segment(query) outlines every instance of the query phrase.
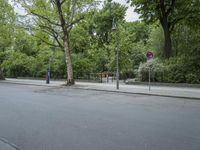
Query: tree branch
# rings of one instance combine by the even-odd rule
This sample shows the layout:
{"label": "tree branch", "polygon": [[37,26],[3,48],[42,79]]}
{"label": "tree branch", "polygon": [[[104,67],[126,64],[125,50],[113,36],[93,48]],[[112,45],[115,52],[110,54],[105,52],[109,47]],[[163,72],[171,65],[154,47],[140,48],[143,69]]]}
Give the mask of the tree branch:
{"label": "tree branch", "polygon": [[58,43],[59,47],[63,49],[64,46],[62,45],[58,38],[58,35],[54,34],[53,36],[57,43]]}
{"label": "tree branch", "polygon": [[[65,21],[63,14],[62,8],[61,7],[62,3],[61,5],[60,0],[56,0],[56,4],[58,11],[59,16],[60,18],[61,26],[63,30],[63,32],[68,32],[67,31],[65,27],[66,22]],[[67,33],[63,33],[65,34]]]}
{"label": "tree branch", "polygon": [[85,18],[83,17],[81,17],[73,21],[69,24],[67,24],[67,26],[68,30],[72,30],[70,29],[74,26],[73,25],[79,22]]}
{"label": "tree branch", "polygon": [[31,11],[31,15],[32,14],[47,21],[51,24],[58,26],[62,26],[61,25],[52,21],[48,18],[39,14],[35,13],[36,12]]}
{"label": "tree branch", "polygon": [[63,0],[61,3],[61,5],[65,3],[66,0]]}
{"label": "tree branch", "polygon": [[172,32],[174,28],[177,23],[178,22],[184,19],[185,17],[184,15],[183,17],[177,18],[173,20],[173,21],[169,23],[170,27],[170,32]]}
{"label": "tree branch", "polygon": [[160,0],[160,3],[161,15],[160,17],[162,18],[160,19],[165,18],[166,14],[165,13],[165,9],[164,0]]}
{"label": "tree branch", "polygon": [[172,10],[175,4],[175,0],[172,0],[171,4],[168,10],[166,12],[167,17],[168,16]]}
{"label": "tree branch", "polygon": [[55,39],[58,45],[56,47],[64,48],[63,47],[63,46],[59,40],[59,34],[53,30],[50,29],[52,28],[45,26],[39,25],[42,29],[43,30],[41,31],[46,33]]}
{"label": "tree branch", "polygon": [[76,0],[74,0],[72,4],[72,10],[71,19],[71,23],[73,21],[75,12]]}
{"label": "tree branch", "polygon": [[40,28],[43,28],[48,30],[52,33],[54,33],[58,35],[58,32],[56,31],[51,27],[43,25],[39,25]]}
{"label": "tree branch", "polygon": [[33,36],[39,39],[43,42],[51,46],[56,47],[61,47],[59,46],[48,42],[42,38],[33,34],[30,34]]}

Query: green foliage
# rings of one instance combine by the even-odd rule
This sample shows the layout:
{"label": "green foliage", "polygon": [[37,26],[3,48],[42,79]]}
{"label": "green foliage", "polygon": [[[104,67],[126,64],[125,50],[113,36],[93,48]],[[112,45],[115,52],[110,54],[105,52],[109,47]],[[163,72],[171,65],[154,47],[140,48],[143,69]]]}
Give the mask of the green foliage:
{"label": "green foliage", "polygon": [[185,69],[184,59],[176,58],[171,58],[170,60],[165,62],[166,69],[165,74],[165,81],[173,83],[184,83],[185,81],[186,70]]}
{"label": "green foliage", "polygon": [[74,61],[73,68],[74,66],[74,74],[76,79],[83,78],[83,79],[87,79],[88,78],[88,74],[89,76],[92,72],[92,66],[93,68],[92,64],[93,65],[88,58],[85,58],[80,55],[77,55],[73,57]]}
{"label": "green foliage", "polygon": [[55,79],[64,79],[66,78],[66,74],[67,70],[66,72],[65,60],[63,56],[63,52],[60,50],[58,50],[53,53],[53,54],[51,53],[50,59],[51,73],[51,77]]}
{"label": "green foliage", "polygon": [[14,77],[27,75],[28,76],[31,74],[29,73],[31,68],[30,66],[35,63],[33,58],[32,57],[28,57],[26,54],[16,51],[18,52],[10,52],[8,59],[4,61],[2,65],[7,72],[6,73],[7,76]]}
{"label": "green foliage", "polygon": [[98,47],[98,44],[93,44],[95,45],[92,45],[90,49],[88,51],[88,57],[90,60],[91,63],[92,61],[94,65],[92,70],[94,71],[92,72],[99,72],[108,71],[108,65],[107,67],[109,60],[109,58],[107,52],[108,47],[107,49],[101,48]]}
{"label": "green foliage", "polygon": [[141,63],[138,69],[138,73],[137,76],[140,81],[148,81],[149,79],[149,70],[150,68],[151,76],[151,81],[158,82],[162,82],[164,79],[164,72],[165,68],[163,64],[157,60],[153,60],[148,62],[142,63]]}
{"label": "green foliage", "polygon": [[91,26],[93,32],[96,32],[98,39],[99,44],[102,45],[109,42],[109,37],[112,31],[113,22],[114,20],[116,25],[117,24],[124,21],[125,15],[127,9],[125,6],[121,5],[118,3],[104,3],[103,8],[99,11],[93,15],[93,23]]}
{"label": "green foliage", "polygon": [[196,84],[200,83],[200,79],[199,75],[200,71],[199,69],[199,65],[194,66],[194,61],[192,61],[186,57],[184,56],[180,57],[178,57],[170,58],[169,60],[165,60],[164,62],[158,60],[154,60],[150,62],[145,62],[147,63],[140,64],[138,71],[138,78],[142,81],[148,81],[148,77],[149,67],[151,68],[151,74],[152,72],[151,79],[153,81],[158,82],[177,83],[192,83],[192,84],[196,83]]}
{"label": "green foliage", "polygon": [[11,46],[13,38],[14,25],[15,17],[13,9],[10,5],[7,0],[0,0],[0,79],[4,79],[2,64],[5,58],[5,52],[7,48]]}
{"label": "green foliage", "polygon": [[9,5],[7,0],[0,0],[0,34],[1,32],[0,37],[0,50],[1,50],[6,47],[9,47],[11,45],[13,32],[14,30],[13,26],[14,24],[15,18],[13,10],[13,8]]}
{"label": "green foliage", "polygon": [[179,22],[181,20],[186,20],[195,21],[195,19],[197,24],[200,21],[197,21],[199,17],[198,13],[200,9],[200,2],[195,0],[181,0],[177,1],[171,0],[165,0],[163,4],[164,9],[165,9],[163,13],[162,10],[162,1],[156,0],[154,2],[150,1],[142,0],[131,0],[131,4],[136,7],[135,11],[142,15],[139,17],[142,18],[145,22],[150,23],[154,23],[159,20],[165,15],[167,18],[168,22],[170,22],[170,28],[173,28],[175,24]]}
{"label": "green foliage", "polygon": [[18,26],[17,28],[16,26],[15,33],[15,41],[14,48],[12,48],[16,51],[19,51],[26,54],[26,55],[31,56],[35,56],[37,52],[36,48],[35,50],[36,43],[37,45],[36,41],[35,37],[34,37],[29,33],[26,31],[25,31],[23,27]]}
{"label": "green foliage", "polygon": [[[74,24],[69,33],[69,47],[72,54],[73,66],[73,72],[76,79],[96,79],[100,80],[100,72],[108,72],[113,75],[116,70],[116,52],[119,51],[119,62],[120,78],[133,78],[137,77],[142,81],[148,81],[148,71],[151,66],[151,80],[157,82],[184,83],[200,83],[200,29],[196,26],[200,23],[194,20],[199,18],[193,12],[198,12],[199,8],[199,3],[192,5],[194,1],[176,1],[173,10],[168,18],[170,22],[174,19],[182,17],[182,22],[178,22],[173,28],[171,34],[173,46],[173,53],[171,59],[163,59],[163,55],[164,39],[162,27],[158,25],[159,10],[154,9],[157,3],[151,3],[147,2],[144,6],[140,7],[143,0],[137,0],[132,3],[136,6],[136,11],[143,13],[142,18],[146,21],[155,23],[149,26],[142,21],[130,22],[126,22],[124,18],[125,16],[126,7],[117,3],[109,3],[105,2],[101,8],[93,8],[91,12],[85,12],[86,4],[90,4],[94,1],[85,0],[84,2],[76,0],[78,9],[75,15],[75,20],[84,16],[84,20],[81,20],[78,24]],[[56,23],[60,23],[56,10],[52,8],[50,1],[37,0],[29,10],[44,15],[48,15],[50,20],[35,17],[36,23],[33,30],[28,31],[23,28],[26,26],[14,26],[16,30],[13,30],[11,21],[5,22],[6,20],[0,18],[1,27],[0,28],[1,33],[0,38],[0,78],[2,78],[2,69],[7,77],[17,77],[21,76],[34,77],[45,77],[46,70],[50,68],[51,72],[51,78],[66,78],[66,62],[63,51],[63,43],[62,39],[63,35],[61,28],[51,24],[50,22]],[[65,15],[67,21],[72,14],[72,4],[67,5],[63,5],[63,9],[66,13]],[[146,51],[153,51],[154,55],[154,61],[146,63]],[[58,32],[57,39],[48,30],[40,27],[44,25]],[[186,17],[179,13],[189,8],[190,5],[191,13],[187,15],[194,18],[183,17]],[[115,31],[112,31],[113,19],[117,27]],[[172,1],[168,0],[166,2],[167,9],[172,7],[167,5]],[[12,13],[12,8],[8,10],[7,15]],[[185,7],[183,10],[176,10],[182,8],[184,3]],[[61,45],[56,45],[58,39]],[[193,25],[187,20],[194,21]],[[15,17],[10,15],[12,21]],[[182,2],[179,7],[176,5]],[[66,1],[67,4],[71,1]],[[5,3],[6,1],[0,0]]]}
{"label": "green foliage", "polygon": [[198,74],[192,73],[190,73],[186,75],[186,81],[187,83],[196,84],[200,84],[200,80],[199,73]]}
{"label": "green foliage", "polygon": [[174,30],[175,26],[180,23],[180,21],[188,20],[189,18],[190,22],[194,23],[194,22],[199,24],[199,16],[198,12],[200,12],[200,1],[184,0],[178,0],[180,1],[172,0],[162,0],[164,1],[155,0],[154,2],[150,1],[142,0],[131,0],[131,4],[136,7],[135,11],[142,15],[140,16],[145,22],[150,23],[154,23],[158,21],[159,21],[163,29],[164,36],[165,42],[163,49],[164,49],[164,54],[167,59],[172,56],[171,34]]}
{"label": "green foliage", "polygon": [[161,27],[156,25],[153,25],[149,28],[151,29],[150,31],[149,38],[147,44],[148,42],[148,48],[150,52],[151,50],[154,54],[154,57],[159,58],[157,57],[162,58],[164,57],[163,53],[164,41],[163,31]]}

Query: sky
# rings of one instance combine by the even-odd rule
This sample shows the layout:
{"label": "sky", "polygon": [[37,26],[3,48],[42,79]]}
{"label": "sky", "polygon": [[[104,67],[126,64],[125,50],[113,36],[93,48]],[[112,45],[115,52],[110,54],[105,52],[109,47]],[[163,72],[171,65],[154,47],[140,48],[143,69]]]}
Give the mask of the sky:
{"label": "sky", "polygon": [[[113,0],[114,2],[118,2],[119,3],[127,6],[128,7],[125,18],[127,22],[130,22],[135,21],[139,19],[139,13],[138,15],[135,11],[134,13],[134,8],[129,5],[130,4],[127,4],[125,0]],[[15,12],[21,15],[25,14],[25,13],[24,9],[19,6],[17,7],[15,7]]]}
{"label": "sky", "polygon": [[113,0],[114,2],[118,2],[119,3],[127,6],[128,8],[126,13],[126,17],[125,18],[127,22],[131,22],[134,21],[139,20],[139,13],[138,15],[135,11],[134,13],[134,8],[130,6],[130,5],[126,3],[126,0]]}

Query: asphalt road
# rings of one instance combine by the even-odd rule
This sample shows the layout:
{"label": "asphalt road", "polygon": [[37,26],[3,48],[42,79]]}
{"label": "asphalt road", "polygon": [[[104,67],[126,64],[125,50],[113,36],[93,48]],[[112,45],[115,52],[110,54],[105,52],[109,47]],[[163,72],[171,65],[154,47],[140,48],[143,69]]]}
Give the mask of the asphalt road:
{"label": "asphalt road", "polygon": [[1,139],[7,140],[11,146],[14,145],[21,150],[200,150],[200,101],[196,100],[178,99],[172,98],[122,94],[114,93],[65,88],[55,88],[36,86],[27,86],[21,85],[0,83],[0,144],[2,143]]}

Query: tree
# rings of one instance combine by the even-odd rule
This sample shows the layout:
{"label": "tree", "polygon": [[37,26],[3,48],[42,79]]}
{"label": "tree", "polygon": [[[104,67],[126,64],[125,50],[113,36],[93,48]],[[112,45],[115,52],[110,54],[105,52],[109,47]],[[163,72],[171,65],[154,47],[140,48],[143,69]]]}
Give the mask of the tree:
{"label": "tree", "polygon": [[161,26],[158,26],[158,24],[154,24],[150,26],[150,31],[149,35],[148,44],[147,42],[148,48],[149,50],[153,51],[155,57],[164,58],[163,51],[164,44],[164,40],[163,31]]}
{"label": "tree", "polygon": [[[74,83],[73,70],[71,54],[70,43],[70,32],[73,27],[82,20],[84,19],[84,13],[88,11],[91,7],[93,3],[93,0],[50,0],[52,1],[46,0],[32,0],[28,1],[22,0],[18,0],[22,5],[29,13],[33,15],[33,18],[38,27],[49,36],[49,41],[45,40],[41,37],[38,37],[43,41],[50,45],[57,47],[60,47],[64,52],[67,71],[67,85],[73,85]],[[57,44],[54,43],[56,42]]]}
{"label": "tree", "polygon": [[7,48],[12,45],[12,41],[13,35],[12,37],[13,30],[13,26],[15,18],[13,8],[9,5],[7,0],[0,0],[0,34],[1,32],[0,37],[0,79],[4,79],[3,72],[1,66],[2,63],[4,59],[5,55],[6,48]]}
{"label": "tree", "polygon": [[131,4],[136,7],[135,11],[139,13],[145,22],[150,23],[156,22],[158,19],[164,31],[164,40],[165,38],[164,45],[164,53],[166,58],[169,58],[172,54],[172,47],[171,34],[174,29],[175,25],[179,23],[182,20],[190,18],[191,19],[192,17],[194,21],[198,16],[199,5],[200,1],[196,0],[149,0],[151,1],[143,0],[131,0],[132,2]]}
{"label": "tree", "polygon": [[92,40],[90,51],[89,53],[93,56],[93,61],[95,61],[96,67],[95,71],[100,72],[109,71],[113,71],[114,69],[115,68],[110,68],[109,69],[108,64],[111,60],[112,55],[112,50],[116,49],[112,42],[114,42],[112,36],[111,38],[112,30],[112,26],[113,20],[114,18],[115,22],[121,23],[125,22],[125,15],[127,8],[127,7],[118,3],[112,2],[114,3],[106,2],[105,0],[103,7],[103,8],[98,11],[95,12],[91,19],[91,24],[89,29],[90,31]]}

